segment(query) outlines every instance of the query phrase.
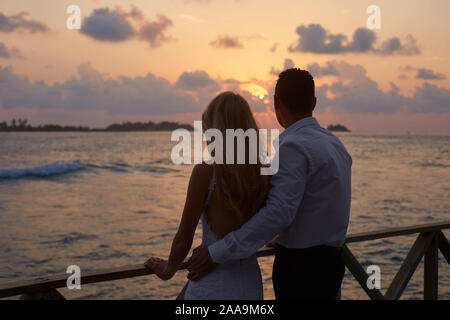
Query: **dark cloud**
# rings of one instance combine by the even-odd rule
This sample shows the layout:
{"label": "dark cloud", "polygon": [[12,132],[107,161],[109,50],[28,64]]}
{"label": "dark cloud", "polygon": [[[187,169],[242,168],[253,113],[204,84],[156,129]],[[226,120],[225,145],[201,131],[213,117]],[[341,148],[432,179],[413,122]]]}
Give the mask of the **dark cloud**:
{"label": "dark cloud", "polygon": [[204,71],[195,71],[191,72],[184,72],[179,78],[174,87],[181,89],[186,90],[194,90],[205,89],[216,92],[221,88],[219,84],[214,80]]}
{"label": "dark cloud", "polygon": [[14,15],[8,16],[0,12],[0,32],[10,33],[15,32],[42,33],[48,32],[51,29],[45,24],[36,20],[28,19],[26,18],[30,13],[24,12]]}
{"label": "dark cloud", "polygon": [[84,19],[82,27],[80,31],[84,34],[96,40],[112,42],[120,42],[135,38],[149,43],[151,47],[156,47],[165,42],[172,40],[172,38],[166,34],[167,29],[173,25],[172,21],[168,18],[162,15],[157,15],[156,21],[146,21],[142,11],[136,7],[132,6],[128,12],[118,7],[114,9],[105,8],[95,9],[89,16]]}
{"label": "dark cloud", "polygon": [[148,42],[151,47],[156,47],[160,45],[164,42],[171,41],[173,38],[165,34],[165,32],[169,27],[173,25],[173,23],[170,19],[166,17],[161,15],[157,15],[157,21],[151,22],[146,22],[144,26],[139,30],[138,35],[140,39]]}
{"label": "dark cloud", "polygon": [[[411,72],[416,71],[416,74],[415,79],[432,80],[442,80],[447,79],[447,75],[437,72],[432,71],[434,70],[423,68],[418,68],[410,65],[406,65],[404,66],[400,66],[399,69],[404,72]],[[406,80],[405,76],[401,78]]]}
{"label": "dark cloud", "polygon": [[[14,73],[11,67],[0,67],[0,105],[4,108],[9,109],[22,107],[40,110],[45,113],[56,110],[72,112],[101,112],[110,116],[128,115],[132,116],[147,115],[159,116],[201,112],[219,90],[232,90],[240,93],[248,100],[253,112],[265,112],[273,96],[274,80],[264,81],[253,79],[242,81],[235,79],[215,80],[204,71],[183,72],[175,84],[149,73],[145,76],[112,78],[97,71],[86,63],[79,66],[77,75],[64,82],[49,85],[42,81],[31,81],[27,78]],[[316,94],[318,98],[318,111],[331,107],[336,113],[349,114],[394,114],[398,113],[413,114],[418,113],[435,114],[448,113],[450,104],[450,90],[428,83],[416,88],[415,93],[411,96],[401,95],[396,84],[392,82],[388,90],[381,90],[377,83],[368,76],[365,68],[360,65],[353,65],[343,61],[331,61],[318,65],[320,75],[333,69],[331,81],[316,87]],[[262,100],[255,96],[251,87],[256,85],[260,86],[268,91]],[[291,66],[292,61],[286,59],[285,66]]]}
{"label": "dark cloud", "polygon": [[181,92],[165,79],[149,73],[145,76],[132,78],[126,77],[121,77],[117,79],[106,77],[86,63],[78,67],[78,75],[65,82],[48,85],[41,81],[32,82],[28,78],[15,75],[11,67],[0,67],[0,104],[5,108],[24,107],[41,109],[82,110],[104,110],[109,114],[116,115],[120,114],[137,115],[161,115],[200,111],[202,107],[192,96]]}
{"label": "dark cloud", "polygon": [[287,49],[291,52],[307,52],[323,54],[358,53],[372,53],[386,55],[398,54],[405,55],[418,54],[420,51],[413,36],[408,35],[403,43],[396,37],[385,40],[378,49],[375,45],[376,43],[376,36],[374,32],[365,28],[359,28],[355,30],[351,40],[348,40],[347,36],[343,34],[333,34],[327,31],[319,24],[311,24],[307,26],[303,25],[299,26],[296,31],[299,37],[298,41]]}
{"label": "dark cloud", "polygon": [[211,46],[218,48],[226,49],[233,48],[242,48],[244,47],[239,38],[237,37],[233,37],[226,35],[219,35],[217,39],[211,42],[210,43]]}
{"label": "dark cloud", "polygon": [[21,58],[22,56],[20,52],[17,48],[7,48],[5,44],[1,42],[0,43],[0,58],[7,58],[5,59],[14,58]]}
{"label": "dark cloud", "polygon": [[421,87],[417,87],[414,95],[407,103],[408,111],[412,113],[416,112],[423,113],[448,113],[450,110],[450,90],[438,87],[435,85],[427,83],[424,83]]}
{"label": "dark cloud", "polygon": [[318,78],[324,76],[335,76],[339,75],[339,73],[336,68],[333,62],[327,62],[322,66],[317,63],[310,64],[305,68],[314,76],[312,77]]}
{"label": "dark cloud", "polygon": [[421,68],[422,69],[418,69],[417,72],[416,78],[418,79],[435,80],[442,80],[447,78],[445,74],[439,73],[438,72],[436,73],[433,71],[429,69]]}
{"label": "dark cloud", "polygon": [[408,35],[403,44],[398,37],[394,37],[386,40],[381,44],[380,48],[375,50],[384,55],[400,54],[401,55],[412,55],[419,54],[420,50],[415,39],[412,35]]}
{"label": "dark cloud", "polygon": [[126,17],[122,15],[116,10],[111,10],[108,8],[102,8],[100,9],[95,9],[92,14],[84,19],[82,27],[80,31],[84,34],[97,40],[104,41],[122,41],[130,39],[135,35],[135,31],[133,27]]}
{"label": "dark cloud", "polygon": [[440,113],[449,112],[450,98],[450,90],[426,83],[420,87],[416,87],[415,94],[411,97],[401,95],[396,84],[392,82],[390,84],[391,88],[387,91],[382,91],[379,87],[377,83],[367,76],[365,68],[359,65],[352,65],[342,61],[339,62],[331,61],[331,65],[336,69],[339,74],[336,81],[330,84],[325,84],[316,88],[316,94],[318,98],[318,105],[322,107],[331,107],[341,112],[345,113],[390,114],[402,112],[411,113]]}

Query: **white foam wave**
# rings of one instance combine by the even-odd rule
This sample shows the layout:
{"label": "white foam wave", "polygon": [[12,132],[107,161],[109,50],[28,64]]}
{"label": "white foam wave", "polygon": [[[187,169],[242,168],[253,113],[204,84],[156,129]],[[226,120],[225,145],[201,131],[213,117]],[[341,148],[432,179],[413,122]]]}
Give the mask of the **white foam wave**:
{"label": "white foam wave", "polygon": [[28,168],[22,168],[18,169],[14,168],[10,169],[0,169],[0,179],[8,179],[30,177],[45,177],[81,170],[87,168],[83,163],[76,162],[71,163],[54,163],[47,165]]}

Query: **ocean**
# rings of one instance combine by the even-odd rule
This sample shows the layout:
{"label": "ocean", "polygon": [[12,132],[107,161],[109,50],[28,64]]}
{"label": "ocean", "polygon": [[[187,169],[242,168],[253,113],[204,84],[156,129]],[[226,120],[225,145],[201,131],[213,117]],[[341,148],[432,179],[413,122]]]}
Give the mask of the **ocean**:
{"label": "ocean", "polygon": [[[78,265],[84,271],[143,263],[152,255],[167,259],[172,239],[177,229],[185,198],[188,181],[193,166],[173,165],[170,159],[171,150],[175,143],[170,141],[170,132],[147,132],[121,133],[92,132],[88,133],[0,133],[0,283],[60,273],[64,273],[69,265]],[[352,206],[349,233],[353,233],[441,221],[450,219],[450,134],[382,133],[338,133],[353,158],[352,185]],[[69,299],[174,299],[186,282],[186,272],[179,272],[172,280],[165,282],[153,276],[148,276],[96,284],[82,285],[81,290],[60,289],[62,293]],[[381,270],[381,289],[384,293],[418,235],[411,235],[350,244],[350,249],[365,268],[370,265],[378,265]],[[439,299],[450,299],[450,267],[439,253]],[[423,299],[423,261],[406,289],[402,299]],[[342,289],[342,299],[366,299],[367,296],[347,270]],[[274,299],[271,281],[272,257],[259,259],[263,275],[265,299]],[[201,226],[199,225],[193,246],[200,245]],[[445,235],[450,239],[450,231],[444,231]]]}

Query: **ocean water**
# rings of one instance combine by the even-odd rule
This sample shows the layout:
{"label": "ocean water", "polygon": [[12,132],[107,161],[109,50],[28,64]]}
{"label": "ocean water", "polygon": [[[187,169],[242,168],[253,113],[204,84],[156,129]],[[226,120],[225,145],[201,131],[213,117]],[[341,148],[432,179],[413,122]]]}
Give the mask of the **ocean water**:
{"label": "ocean water", "polygon": [[[74,264],[81,267],[82,272],[98,269],[143,263],[151,256],[166,258],[182,212],[188,180],[192,166],[176,166],[171,163],[170,154],[173,144],[169,132],[149,132],[145,133],[0,133],[0,283],[65,272],[67,266]],[[353,157],[352,208],[349,233],[450,220],[450,134],[421,134],[339,133],[340,137]],[[174,299],[184,285],[186,273],[181,271],[172,280],[165,282],[152,276],[95,284],[83,285],[81,290],[60,290],[67,297],[73,299]],[[366,267],[373,264],[380,266],[382,292],[386,290],[412,245],[417,235],[357,243],[348,245],[358,260]],[[423,261],[404,292],[403,299],[421,299],[423,295]],[[450,269],[440,253],[439,260],[439,299],[450,299]],[[342,299],[367,299],[366,294],[347,271],[343,284]],[[274,298],[271,280],[272,257],[259,259],[263,275],[265,299]],[[201,226],[198,227],[194,245],[200,244]],[[449,239],[450,233],[444,232]]]}

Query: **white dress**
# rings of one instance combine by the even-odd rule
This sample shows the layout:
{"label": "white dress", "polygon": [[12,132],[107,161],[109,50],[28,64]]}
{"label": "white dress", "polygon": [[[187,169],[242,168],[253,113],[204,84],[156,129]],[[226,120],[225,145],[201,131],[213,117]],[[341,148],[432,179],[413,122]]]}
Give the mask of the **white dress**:
{"label": "white dress", "polygon": [[[248,258],[237,260],[232,260],[221,264],[217,264],[212,272],[197,281],[189,281],[184,298],[186,300],[263,300],[263,290],[261,272],[257,260],[256,253]],[[213,172],[212,180],[209,189],[203,212],[201,217],[203,234],[202,239],[202,245],[208,246],[219,240],[212,231],[206,217],[206,209],[215,185],[215,173]]]}

